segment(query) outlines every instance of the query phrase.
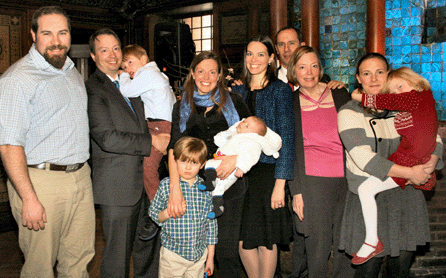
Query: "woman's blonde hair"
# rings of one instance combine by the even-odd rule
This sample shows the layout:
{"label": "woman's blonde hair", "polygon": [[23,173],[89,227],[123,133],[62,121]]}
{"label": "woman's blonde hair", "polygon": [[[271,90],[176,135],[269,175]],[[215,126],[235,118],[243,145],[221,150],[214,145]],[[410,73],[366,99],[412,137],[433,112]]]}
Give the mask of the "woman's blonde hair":
{"label": "woman's blonde hair", "polygon": [[427,79],[415,72],[411,69],[407,67],[402,67],[397,69],[389,71],[387,81],[384,87],[384,92],[388,92],[390,91],[389,84],[393,79],[398,78],[402,79],[405,81],[417,91],[423,91],[432,89]]}
{"label": "woman's blonde hair", "polygon": [[312,47],[304,45],[297,48],[293,53],[288,63],[287,68],[287,80],[297,86],[299,84],[297,80],[295,67],[299,61],[303,56],[304,55],[308,53],[313,53],[315,54],[317,58],[320,71],[319,74],[319,82],[322,78],[324,73],[323,74],[323,69],[320,57],[316,49]]}

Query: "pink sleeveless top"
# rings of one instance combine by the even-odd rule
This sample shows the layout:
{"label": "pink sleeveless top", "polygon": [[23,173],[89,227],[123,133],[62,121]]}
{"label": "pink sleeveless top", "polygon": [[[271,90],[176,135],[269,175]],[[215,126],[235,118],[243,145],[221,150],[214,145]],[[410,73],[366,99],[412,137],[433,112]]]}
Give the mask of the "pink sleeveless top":
{"label": "pink sleeveless top", "polygon": [[[301,110],[302,126],[303,140],[304,144],[305,164],[306,174],[311,176],[332,177],[344,177],[343,149],[341,141],[339,137],[337,125],[337,113],[335,105],[329,108],[321,108],[321,103],[326,97],[330,95],[330,90],[326,89],[317,101],[301,93],[300,96],[314,104],[301,106],[301,108],[308,108],[316,106],[316,110],[306,111]],[[323,105],[331,105],[335,103],[323,103]]]}

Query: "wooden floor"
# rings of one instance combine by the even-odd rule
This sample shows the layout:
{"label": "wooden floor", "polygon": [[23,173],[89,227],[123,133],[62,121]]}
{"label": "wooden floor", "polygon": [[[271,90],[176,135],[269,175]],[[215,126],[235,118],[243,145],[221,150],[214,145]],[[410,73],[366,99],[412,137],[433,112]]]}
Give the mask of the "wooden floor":
{"label": "wooden floor", "polygon": [[[17,231],[9,231],[7,232],[0,233],[0,278],[19,278],[21,269],[24,261],[23,253],[21,251],[18,244],[18,235]],[[96,230],[95,253],[94,257],[88,266],[88,270],[90,278],[100,278],[100,266],[105,243],[102,231],[102,226],[100,210],[96,208]],[[130,278],[133,278],[132,258],[131,257],[130,268]],[[216,272],[213,278],[218,278],[218,274]],[[241,277],[246,278],[245,274],[243,272]]]}
{"label": "wooden floor", "polygon": [[[7,232],[0,233],[0,278],[16,278],[20,277],[20,271],[23,264],[24,258],[18,244],[18,238],[17,231],[9,231]],[[96,209],[96,230],[95,253],[94,257],[88,266],[88,270],[90,278],[100,278],[100,265],[105,244],[105,243],[102,231],[102,224],[100,212],[100,209]],[[288,277],[291,269],[291,252],[281,252],[282,272],[283,277]],[[132,260],[131,258],[130,278],[133,278],[133,273]],[[241,277],[246,278],[246,274],[242,271]],[[218,278],[218,269],[213,277]],[[275,277],[281,277],[280,275]],[[15,225],[14,221],[13,225]]]}

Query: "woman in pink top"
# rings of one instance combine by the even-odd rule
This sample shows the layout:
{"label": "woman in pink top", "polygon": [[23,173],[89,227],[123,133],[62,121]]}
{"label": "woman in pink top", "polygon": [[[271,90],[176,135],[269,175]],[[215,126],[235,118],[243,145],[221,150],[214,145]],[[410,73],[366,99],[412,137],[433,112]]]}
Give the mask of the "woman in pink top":
{"label": "woman in pink top", "polygon": [[339,108],[350,100],[350,95],[345,88],[330,90],[325,83],[320,82],[323,72],[320,59],[315,49],[308,46],[301,46],[294,53],[288,65],[288,80],[300,88],[294,92],[294,102],[296,133],[296,158],[294,175],[295,179],[289,183],[290,190],[293,197],[294,223],[298,232],[304,234],[308,269],[308,277],[328,277],[328,262],[333,246],[334,256],[333,277],[352,277],[354,272],[349,259],[343,252],[338,251],[339,234],[347,188],[347,184],[344,174],[344,150],[338,134],[337,123],[337,112]]}

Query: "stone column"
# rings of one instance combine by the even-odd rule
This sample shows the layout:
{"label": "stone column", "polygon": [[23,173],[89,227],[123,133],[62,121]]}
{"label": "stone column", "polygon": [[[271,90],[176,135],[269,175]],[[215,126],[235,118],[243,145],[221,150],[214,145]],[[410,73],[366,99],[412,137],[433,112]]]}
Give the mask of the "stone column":
{"label": "stone column", "polygon": [[367,0],[367,16],[366,20],[367,26],[366,41],[367,53],[376,52],[385,55],[385,0]]}
{"label": "stone column", "polygon": [[270,36],[274,43],[276,33],[282,28],[287,26],[288,25],[287,14],[287,0],[270,0]]}
{"label": "stone column", "polygon": [[301,3],[302,27],[301,29],[303,36],[303,41],[308,45],[315,48],[319,51],[320,34],[319,23],[319,0],[302,0]]}

